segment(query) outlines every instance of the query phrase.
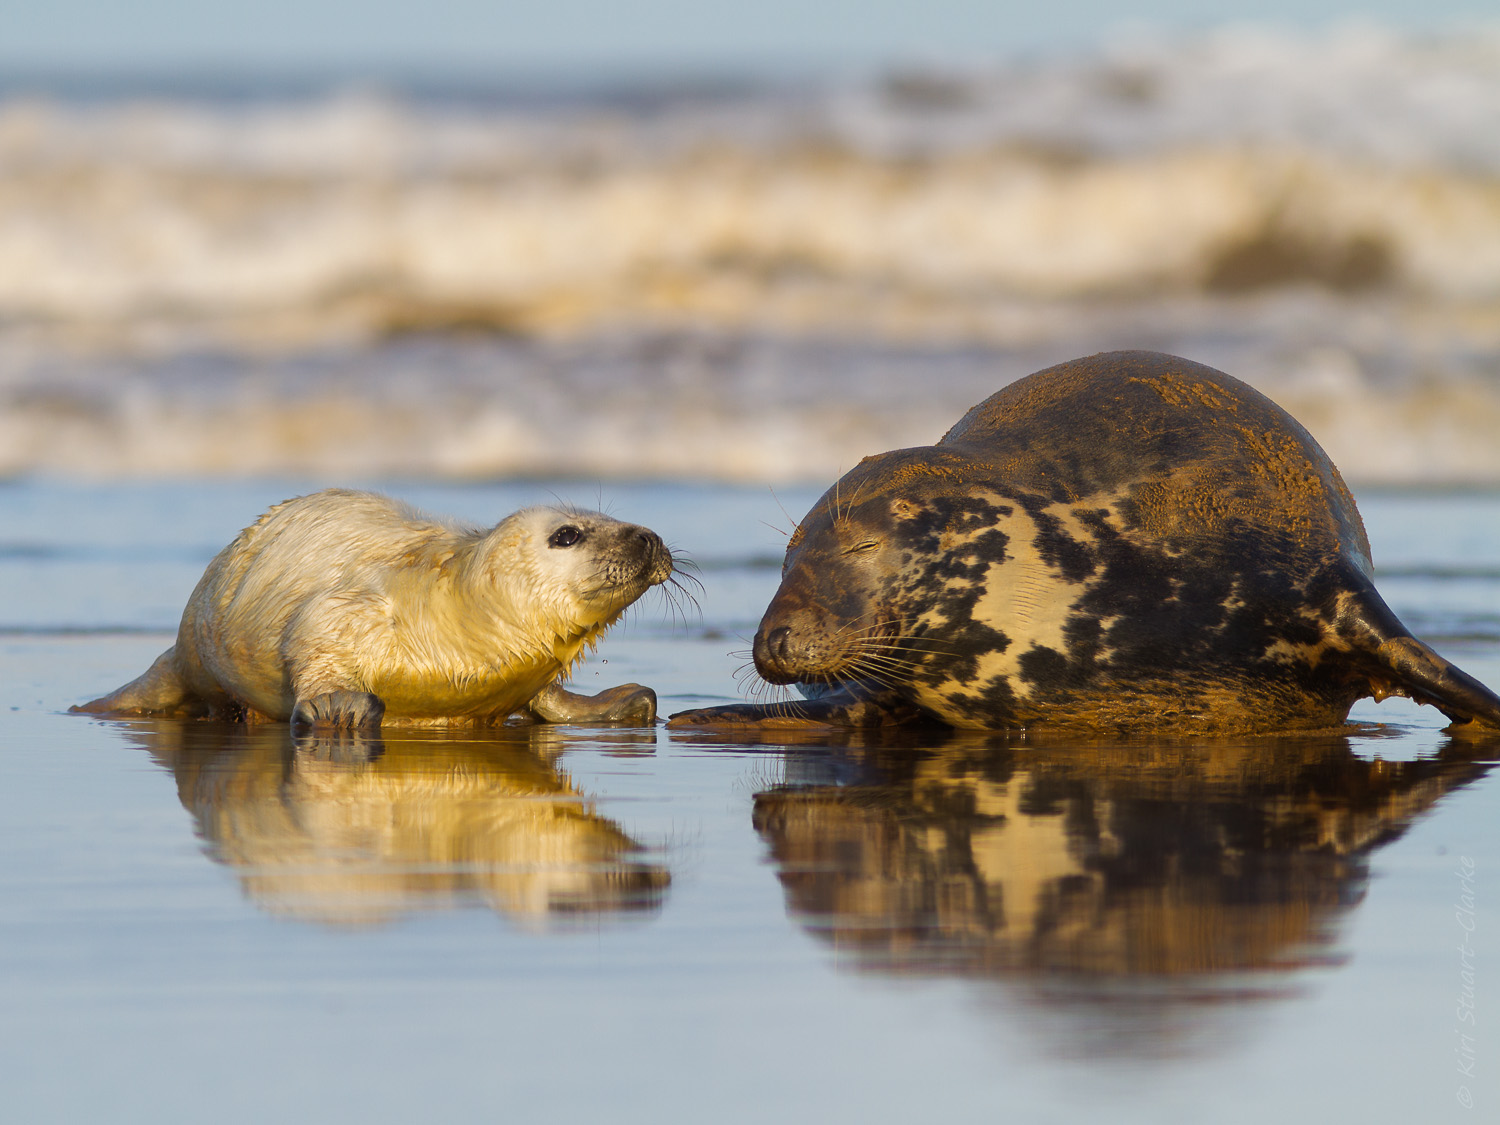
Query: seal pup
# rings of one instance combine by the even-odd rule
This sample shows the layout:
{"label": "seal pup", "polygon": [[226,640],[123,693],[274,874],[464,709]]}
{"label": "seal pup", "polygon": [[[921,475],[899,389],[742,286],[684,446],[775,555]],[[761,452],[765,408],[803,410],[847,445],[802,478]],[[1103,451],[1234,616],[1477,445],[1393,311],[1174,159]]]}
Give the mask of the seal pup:
{"label": "seal pup", "polygon": [[653,531],[594,512],[558,507],[523,508],[488,530],[427,516],[393,499],[366,492],[331,489],[276,504],[213,559],[188,601],[175,643],[139,679],[73,710],[94,713],[226,717],[347,728],[387,724],[488,725],[519,711],[552,722],[655,721],[656,701],[651,689],[630,683],[590,697],[564,691],[556,682],[646,590],[674,575],[673,555]]}
{"label": "seal pup", "polygon": [[1412,636],[1374,590],[1368,541],[1353,499],[1324,451],[1290,415],[1247,385],[1204,365],[1154,352],[1114,352],[1062,364],[1019,380],[972,409],[935,445],[869,456],[830,488],[789,538],[781,584],[754,637],[754,667],[770,684],[800,686],[811,702],[711,708],[672,716],[675,726],[744,723],[882,725],[927,718],[960,728],[1212,733],[1329,728],[1343,723],[1355,699],[1400,694],[1440,707],[1455,723],[1500,728],[1500,699]]}

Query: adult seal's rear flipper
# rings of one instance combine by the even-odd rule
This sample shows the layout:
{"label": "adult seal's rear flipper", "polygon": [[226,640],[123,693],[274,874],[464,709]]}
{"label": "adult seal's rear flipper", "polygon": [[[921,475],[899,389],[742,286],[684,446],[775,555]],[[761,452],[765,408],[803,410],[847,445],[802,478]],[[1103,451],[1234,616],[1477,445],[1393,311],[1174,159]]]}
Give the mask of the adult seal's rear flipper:
{"label": "adult seal's rear flipper", "polygon": [[1448,716],[1459,730],[1466,728],[1500,732],[1500,697],[1413,636],[1369,585],[1343,595],[1335,630],[1356,657],[1358,670],[1368,677],[1371,693],[1378,701],[1391,695],[1404,695],[1419,703],[1432,705]]}

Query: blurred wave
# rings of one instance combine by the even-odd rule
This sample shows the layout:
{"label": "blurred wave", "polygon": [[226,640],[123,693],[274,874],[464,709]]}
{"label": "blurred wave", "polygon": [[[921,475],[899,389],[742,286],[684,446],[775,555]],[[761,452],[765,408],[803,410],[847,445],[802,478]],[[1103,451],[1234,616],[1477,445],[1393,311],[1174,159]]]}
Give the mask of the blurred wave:
{"label": "blurred wave", "polygon": [[1116,44],[1085,55],[965,68],[908,69],[850,82],[526,99],[367,89],[249,98],[123,90],[81,97],[13,88],[0,102],[0,473],[169,474],[224,472],[637,475],[786,480],[823,478],[874,450],[935,440],[966,407],[1029,369],[1110,347],[1176,350],[1249,379],[1301,417],[1353,480],[1388,482],[1500,481],[1500,29],[1443,36],[1348,28],[1313,37],[1254,30]]}

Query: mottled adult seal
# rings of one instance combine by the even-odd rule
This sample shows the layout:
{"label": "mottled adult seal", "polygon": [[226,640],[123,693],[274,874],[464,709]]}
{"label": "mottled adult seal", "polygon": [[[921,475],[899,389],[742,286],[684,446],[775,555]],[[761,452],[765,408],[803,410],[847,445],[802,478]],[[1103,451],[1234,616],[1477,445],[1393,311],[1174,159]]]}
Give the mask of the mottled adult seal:
{"label": "mottled adult seal", "polygon": [[1368,541],[1352,498],[1331,461],[1302,426],[1268,399],[1224,373],[1184,359],[1149,352],[1115,352],[1066,363],[1016,381],[971,410],[937,444],[868,457],[830,489],[790,536],[781,584],[754,637],[754,667],[770,684],[801,684],[811,703],[713,708],[674,716],[675,724],[812,721],[862,725],[925,717],[959,727],[1203,733],[1328,728],[1342,723],[1355,699],[1400,694],[1435,705],[1457,722],[1500,727],[1500,699],[1409,634],[1373,589]]}
{"label": "mottled adult seal", "polygon": [[210,563],[184,610],[176,642],[140,678],[74,711],[228,717],[347,727],[392,723],[489,725],[523,709],[547,721],[655,720],[655,694],[632,683],[589,697],[566,692],[554,684],[643,592],[673,575],[673,557],[655,532],[593,512],[553,507],[524,508],[487,530],[427,516],[389,498],[369,493],[332,489],[279,503],[243,532]]}

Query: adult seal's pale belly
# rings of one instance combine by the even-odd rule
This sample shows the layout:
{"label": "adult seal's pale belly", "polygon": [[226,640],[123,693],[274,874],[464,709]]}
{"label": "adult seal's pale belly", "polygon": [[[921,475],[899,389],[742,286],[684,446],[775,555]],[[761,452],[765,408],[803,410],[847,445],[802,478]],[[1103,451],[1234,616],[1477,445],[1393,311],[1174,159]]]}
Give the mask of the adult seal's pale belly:
{"label": "adult seal's pale belly", "polygon": [[656,702],[651,689],[627,684],[590,698],[566,692],[555,683],[646,590],[673,577],[673,558],[655,532],[593,512],[551,507],[525,508],[486,530],[427,516],[382,495],[332,489],[277,504],[212,560],[184,610],[176,644],[136,680],[75,710],[95,713],[233,717],[335,727],[372,727],[384,723],[485,725],[521,711],[548,721],[654,721]]}
{"label": "adult seal's pale belly", "polygon": [[754,664],[765,681],[802,686],[807,702],[713,708],[674,716],[673,725],[826,723],[864,725],[932,718],[956,727],[1201,733],[1324,728],[1342,724],[1355,699],[1399,693],[1436,706],[1456,721],[1500,727],[1500,699],[1410,635],[1372,587],[1369,545],[1352,498],[1328,456],[1295,420],[1264,396],[1222,372],[1177,357],[1118,351],[1059,365],[1015,382],[974,408],[935,446],[898,450],[865,459],[822,497],[789,540],[781,584],[754,637]]}

